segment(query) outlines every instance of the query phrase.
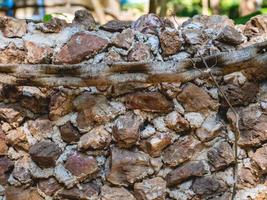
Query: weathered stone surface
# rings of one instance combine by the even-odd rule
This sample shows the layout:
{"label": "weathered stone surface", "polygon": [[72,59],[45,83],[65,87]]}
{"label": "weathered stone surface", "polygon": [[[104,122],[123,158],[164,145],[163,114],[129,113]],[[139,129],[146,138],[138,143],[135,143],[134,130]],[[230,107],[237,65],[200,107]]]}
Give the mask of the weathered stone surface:
{"label": "weathered stone surface", "polygon": [[53,51],[53,49],[49,47],[43,46],[41,46],[30,41],[26,41],[25,43],[25,47],[27,52],[27,54],[26,58],[28,62],[34,64],[45,63],[50,63],[52,59]]}
{"label": "weathered stone surface", "polygon": [[179,33],[177,31],[173,31],[165,30],[160,35],[160,45],[163,51],[163,53],[165,56],[169,56],[174,54],[178,52],[181,48],[182,46],[181,39],[179,37]]}
{"label": "weathered stone surface", "polygon": [[158,30],[159,29],[163,27],[164,27],[164,23],[162,19],[156,15],[151,13],[152,14],[147,14],[140,17],[134,22],[133,21],[132,27],[134,30],[139,31],[146,34],[157,34]]}
{"label": "weathered stone surface", "polygon": [[208,171],[203,161],[200,161],[196,162],[190,162],[183,165],[173,170],[168,173],[166,179],[168,187],[169,186],[175,186],[179,184],[184,181],[188,180],[188,179],[196,177],[200,177],[208,173]]}
{"label": "weathered stone surface", "polygon": [[239,32],[234,27],[227,25],[226,25],[221,32],[217,37],[217,39],[218,41],[232,45],[238,45],[242,43],[243,43],[244,39],[243,40],[243,35]]}
{"label": "weathered stone surface", "polygon": [[13,170],[14,165],[13,161],[12,161],[6,156],[1,156],[0,159],[0,183],[1,185],[5,185],[7,184],[8,176],[9,176],[8,172],[12,173],[11,172],[12,168]]}
{"label": "weathered stone surface", "polygon": [[194,153],[198,151],[200,146],[200,142],[190,135],[191,136],[187,136],[180,138],[174,143],[165,149],[162,154],[164,163],[165,163],[171,166],[176,166],[190,159],[194,154]]}
{"label": "weathered stone surface", "polygon": [[189,112],[185,114],[184,117],[189,123],[191,128],[193,129],[200,128],[204,120],[204,116],[201,113],[197,112]]}
{"label": "weathered stone surface", "polygon": [[138,42],[140,43],[136,43],[131,51],[129,52],[128,57],[128,61],[141,61],[139,62],[149,61],[151,58],[151,51],[149,47],[145,44]]}
{"label": "weathered stone surface", "polygon": [[39,189],[45,194],[49,196],[53,196],[60,188],[61,190],[61,185],[59,184],[55,178],[51,177],[47,179],[41,179],[38,183],[38,189]]}
{"label": "weathered stone surface", "polygon": [[176,111],[174,111],[172,112],[167,115],[166,116],[165,121],[167,129],[168,128],[176,131],[177,132],[182,132],[188,130],[190,126],[189,122]]}
{"label": "weathered stone surface", "polygon": [[209,109],[214,109],[217,107],[217,103],[201,88],[191,83],[188,83],[183,89],[183,90],[177,97],[178,101],[180,101],[183,105],[186,111],[189,112],[194,112],[201,111],[203,112]]}
{"label": "weathered stone surface", "polygon": [[100,126],[93,129],[89,132],[81,136],[79,141],[78,144],[78,148],[83,150],[92,149],[102,149],[107,148],[111,141],[111,134],[105,130],[103,126]]}
{"label": "weathered stone surface", "polygon": [[5,155],[7,154],[8,148],[8,147],[6,143],[6,137],[4,133],[0,127],[0,156]]}
{"label": "weathered stone surface", "polygon": [[79,10],[75,11],[75,16],[72,22],[72,25],[73,23],[76,27],[78,25],[81,29],[88,30],[94,30],[96,27],[96,23],[94,18],[91,13],[87,10]]}
{"label": "weathered stone surface", "polygon": [[222,193],[226,191],[227,189],[227,187],[225,183],[211,176],[205,176],[207,177],[198,178],[193,182],[192,189],[198,196],[198,197],[202,198],[213,195],[214,194],[219,195],[217,194]]}
{"label": "weathered stone surface", "polygon": [[224,142],[219,142],[211,149],[207,152],[207,154],[209,161],[214,168],[216,170],[220,170],[225,168],[234,162],[233,150],[229,144],[230,143]]}
{"label": "weathered stone surface", "polygon": [[171,102],[166,99],[161,93],[155,92],[139,92],[128,95],[127,95],[125,100],[126,102],[126,107],[130,109],[138,109],[146,111],[155,112],[167,112],[171,111],[173,106]]}
{"label": "weathered stone surface", "polygon": [[18,127],[23,121],[25,117],[24,113],[20,112],[22,110],[16,105],[10,105],[0,104],[0,119],[7,122],[8,123],[12,126],[14,127]]}
{"label": "weathered stone surface", "polygon": [[264,146],[260,148],[256,150],[257,151],[253,154],[252,159],[259,167],[262,173],[267,173],[267,146]]}
{"label": "weathered stone surface", "polygon": [[70,189],[65,189],[59,192],[57,195],[60,199],[73,200],[83,200],[87,199],[94,200],[99,200],[98,194],[98,190],[96,186],[95,185],[90,183],[85,183],[87,184],[82,184],[81,183],[80,188],[76,187],[76,186]]}
{"label": "weathered stone surface", "polygon": [[37,163],[38,166],[45,168],[54,167],[55,165],[56,160],[59,156],[61,154],[61,150],[60,149],[55,143],[46,141],[42,141],[35,144],[30,148],[29,152],[33,161]]}
{"label": "weathered stone surface", "polygon": [[256,170],[250,169],[251,168],[241,167],[238,171],[238,182],[237,180],[238,185],[240,188],[245,187],[245,188],[250,187],[248,188],[255,187],[259,182],[259,177],[260,177]]}
{"label": "weathered stone surface", "polygon": [[131,47],[134,41],[134,31],[131,29],[128,29],[124,30],[120,33],[119,33],[112,38],[112,42],[116,47],[128,49]]}
{"label": "weathered stone surface", "polygon": [[190,45],[199,45],[203,43],[207,40],[207,38],[203,33],[201,30],[195,29],[186,29],[181,33],[183,33],[183,37],[186,43]]}
{"label": "weathered stone surface", "polygon": [[14,147],[19,149],[20,148],[21,148],[27,151],[29,148],[29,144],[25,134],[22,128],[16,128],[18,129],[13,129],[7,132],[6,138],[7,144],[8,144]]}
{"label": "weathered stone surface", "polygon": [[6,49],[0,51],[0,63],[3,64],[20,64],[25,63],[26,53],[24,50],[20,49],[17,47],[12,43],[10,43]]}
{"label": "weathered stone surface", "polygon": [[[221,86],[222,90],[224,93],[228,98],[231,104],[234,106],[248,105],[248,104],[253,102],[256,98],[256,96],[259,90],[259,86],[258,83],[250,82],[246,82],[244,85],[240,86],[235,85],[231,84],[228,84],[224,86]],[[222,106],[227,107],[228,107],[228,105],[222,96],[221,98],[221,102]]]}
{"label": "weathered stone surface", "polygon": [[54,93],[51,98],[49,108],[49,118],[52,120],[56,120],[61,117],[67,114],[72,111],[73,107],[72,105],[72,101],[74,97],[63,92],[63,91],[59,91],[55,93]]}
{"label": "weathered stone surface", "polygon": [[76,152],[71,155],[68,158],[65,164],[65,168],[73,174],[71,175],[77,176],[78,178],[83,180],[93,175],[98,171],[98,167],[96,159],[94,157],[83,154]]}
{"label": "weathered stone surface", "polygon": [[165,200],[166,192],[166,181],[159,177],[155,177],[157,178],[147,179],[144,180],[140,183],[136,183],[134,186],[134,193],[135,197],[139,200]]}
{"label": "weathered stone surface", "polygon": [[111,151],[111,167],[110,171],[107,176],[107,180],[113,184],[116,185],[121,185],[126,186],[130,184],[132,184],[148,175],[153,173],[153,171],[152,167],[150,163],[150,157],[146,154],[142,152],[134,152],[117,148],[113,147]]}
{"label": "weathered stone surface", "polygon": [[12,173],[12,176],[18,181],[23,184],[27,184],[32,182],[30,168],[30,158],[27,156],[25,156],[15,162],[14,169]]}
{"label": "weathered stone surface", "polygon": [[27,25],[26,20],[21,19],[17,19],[9,17],[1,17],[0,21],[1,27],[3,27],[2,31],[4,36],[7,37],[11,38],[18,37],[20,38],[26,34],[27,30]]}
{"label": "weathered stone surface", "polygon": [[46,33],[59,33],[63,28],[67,26],[67,22],[65,20],[54,17],[48,22],[42,23],[37,26],[37,30],[38,29],[43,32]]}
{"label": "weathered stone surface", "polygon": [[42,140],[44,138],[50,137],[53,132],[53,127],[52,123],[49,119],[45,118],[39,118],[35,120],[30,120],[27,122],[28,128],[29,131],[32,136],[38,141]]}
{"label": "weathered stone surface", "polygon": [[5,191],[5,195],[7,200],[40,200],[45,200],[39,194],[36,188],[30,187],[32,188],[23,189],[25,188],[20,187],[8,186]]}
{"label": "weathered stone surface", "polygon": [[[77,34],[73,35],[66,45],[64,45],[60,51],[55,55],[54,62],[60,64],[66,63],[69,64],[73,64],[78,63],[82,61],[87,58],[90,58],[102,50],[108,45],[108,41],[100,37],[91,34],[83,33],[75,33]],[[84,44],[89,44],[87,45],[82,45]]]}
{"label": "weathered stone surface", "polygon": [[101,200],[126,200],[124,199],[131,200],[136,200],[136,198],[127,190],[123,187],[110,187],[106,185],[104,185],[101,189]]}
{"label": "weathered stone surface", "polygon": [[126,29],[131,27],[132,23],[132,21],[126,21],[116,20],[112,20],[110,21],[105,24],[101,26],[100,27],[100,28],[110,32],[120,32]]}
{"label": "weathered stone surface", "polygon": [[172,143],[172,139],[169,133],[159,132],[157,133],[145,140],[141,142],[141,148],[151,156],[153,157],[157,157],[161,155],[162,151],[169,145]]}
{"label": "weathered stone surface", "polygon": [[67,143],[78,142],[80,137],[81,137],[81,136],[77,128],[73,126],[71,122],[69,120],[67,123],[59,127],[60,132],[61,136],[62,139]]}
{"label": "weathered stone surface", "polygon": [[139,139],[140,135],[140,128],[142,124],[142,122],[141,118],[132,113],[129,112],[124,115],[117,117],[119,118],[115,121],[115,125],[112,130],[112,134],[116,141],[119,147],[126,148],[128,148],[136,144],[136,143]]}
{"label": "weathered stone surface", "polygon": [[261,35],[265,33],[267,33],[267,16],[265,15],[258,15],[254,17],[250,19],[251,20],[247,22],[244,29],[244,34],[249,37],[257,36]]}

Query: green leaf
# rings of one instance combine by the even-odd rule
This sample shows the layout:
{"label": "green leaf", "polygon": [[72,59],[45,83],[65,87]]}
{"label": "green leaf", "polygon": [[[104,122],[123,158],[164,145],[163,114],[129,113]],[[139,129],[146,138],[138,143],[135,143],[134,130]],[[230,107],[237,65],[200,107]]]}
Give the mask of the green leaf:
{"label": "green leaf", "polygon": [[43,18],[43,22],[48,23],[52,20],[53,16],[50,14],[46,14]]}

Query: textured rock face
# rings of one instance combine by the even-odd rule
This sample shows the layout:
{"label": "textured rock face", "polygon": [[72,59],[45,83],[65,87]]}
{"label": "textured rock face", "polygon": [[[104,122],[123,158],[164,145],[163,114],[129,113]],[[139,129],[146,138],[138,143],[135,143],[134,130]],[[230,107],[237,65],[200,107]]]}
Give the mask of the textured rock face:
{"label": "textured rock face", "polygon": [[81,136],[77,128],[73,126],[71,122],[69,120],[68,122],[59,128],[60,129],[61,137],[65,142],[70,143],[79,141],[80,136]]}
{"label": "textured rock face", "polygon": [[26,20],[16,19],[8,17],[4,17],[3,19],[2,17],[0,21],[1,27],[5,27],[3,28],[3,32],[4,36],[10,38],[19,37],[19,38],[25,35],[27,31],[27,27]]}
{"label": "textured rock face", "polygon": [[132,200],[136,200],[136,198],[128,191],[125,188],[121,187],[120,188],[114,187],[110,187],[106,185],[104,185],[101,189],[101,200],[122,200],[127,199]]}
{"label": "textured rock face", "polygon": [[131,29],[127,29],[125,30],[124,30],[120,33],[115,36],[112,40],[113,44],[117,47],[127,49],[129,49],[132,45],[134,41],[134,31]]}
{"label": "textured rock face", "polygon": [[262,173],[267,173],[267,157],[266,159],[267,151],[267,146],[263,146],[265,147],[260,148],[256,151],[252,157],[253,161],[258,165]]}
{"label": "textured rock face", "polygon": [[33,64],[44,63],[49,63],[51,62],[51,58],[53,54],[53,49],[49,47],[41,46],[38,45],[32,42],[28,41],[25,42],[25,47],[27,51],[27,56],[26,58],[28,62]]}
{"label": "textured rock face", "polygon": [[151,57],[151,52],[150,48],[146,45],[142,43],[136,43],[133,48],[129,53],[128,56],[128,60],[133,62],[136,61],[149,61]]}
{"label": "textured rock face", "polygon": [[23,50],[16,47],[12,42],[8,47],[3,50],[0,51],[0,62],[3,64],[20,64],[25,62],[26,54],[27,53]]}
{"label": "textured rock face", "polygon": [[182,45],[181,44],[181,39],[179,37],[178,32],[174,31],[168,31],[166,30],[160,34],[160,44],[164,54],[165,55],[167,56],[172,55],[178,52],[180,49]]}

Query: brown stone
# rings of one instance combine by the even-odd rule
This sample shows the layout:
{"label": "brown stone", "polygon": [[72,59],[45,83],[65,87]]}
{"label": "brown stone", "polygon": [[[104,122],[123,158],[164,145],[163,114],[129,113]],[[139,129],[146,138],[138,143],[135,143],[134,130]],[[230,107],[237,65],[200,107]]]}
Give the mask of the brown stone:
{"label": "brown stone", "polygon": [[9,17],[1,17],[0,21],[1,27],[3,27],[2,31],[4,36],[6,37],[13,38],[18,37],[20,38],[26,34],[27,30],[27,25],[26,20],[22,19],[17,19]]}
{"label": "brown stone", "polygon": [[240,167],[238,171],[238,182],[237,180],[238,185],[241,189],[243,187],[247,188],[247,187],[251,188],[256,186],[259,182],[259,177],[260,177],[256,170],[254,170],[244,167]]}
{"label": "brown stone", "polygon": [[78,144],[78,148],[83,150],[92,149],[94,150],[99,149],[104,149],[109,146],[109,145],[111,141],[111,134],[105,130],[103,126],[100,126],[93,129],[89,132],[81,136],[79,141]]}
{"label": "brown stone", "polygon": [[20,105],[24,108],[28,109],[29,110],[35,114],[48,114],[49,106],[49,98],[47,97],[39,96],[21,95],[20,98]]}
{"label": "brown stone", "polygon": [[15,162],[14,168],[12,174],[13,177],[22,184],[28,184],[32,182],[32,178],[30,170],[30,164],[31,160],[30,160],[29,156],[25,156]]}
{"label": "brown stone", "polygon": [[172,31],[164,30],[160,35],[160,44],[163,51],[163,54],[166,56],[172,55],[176,53],[181,49],[182,45],[181,41],[179,37],[179,35],[177,31]]}
{"label": "brown stone", "polygon": [[112,42],[115,46],[120,48],[129,49],[132,45],[132,44],[134,41],[134,31],[131,29],[128,29],[124,30],[120,33],[119,33],[112,38]]}
{"label": "brown stone", "polygon": [[101,29],[111,32],[120,32],[131,27],[132,23],[132,21],[126,21],[116,20],[112,20],[110,21],[105,24],[100,26]]}
{"label": "brown stone", "polygon": [[186,111],[189,112],[193,112],[206,111],[210,109],[214,109],[217,107],[217,103],[201,88],[191,83],[188,83],[183,89],[183,90],[177,97],[178,101],[180,101],[183,105]]}
{"label": "brown stone", "polygon": [[104,59],[104,63],[105,62],[109,64],[115,63],[118,62],[123,61],[123,59],[119,53],[114,50],[112,50],[112,49],[108,51]]}
{"label": "brown stone", "polygon": [[7,132],[6,138],[7,144],[11,145],[12,146],[17,148],[21,148],[25,150],[28,150],[29,148],[29,144],[25,134],[22,128],[16,128],[18,129],[13,129]]}
{"label": "brown stone", "polygon": [[251,20],[247,22],[244,29],[244,34],[249,37],[258,36],[263,35],[261,34],[267,33],[267,16],[265,15],[258,15],[254,17],[250,19]]}
{"label": "brown stone", "polygon": [[18,127],[23,121],[25,117],[25,115],[22,111],[20,107],[17,105],[7,105],[4,104],[0,105],[0,119],[8,123],[12,126],[14,127]]}
{"label": "brown stone", "polygon": [[244,42],[243,35],[239,32],[234,27],[227,25],[226,25],[221,32],[217,37],[216,39],[221,42],[236,46],[237,45],[238,45]]}
{"label": "brown stone", "polygon": [[170,144],[172,143],[172,139],[169,133],[159,132],[155,134],[147,139],[143,141],[142,141],[141,145],[142,149],[146,152],[151,156],[153,157],[157,157],[161,155],[162,151]]}
{"label": "brown stone", "polygon": [[262,174],[263,172],[263,174],[267,173],[267,146],[264,146],[260,148],[256,150],[257,151],[253,154],[252,159],[259,167],[261,171]]}
{"label": "brown stone", "polygon": [[14,163],[6,156],[1,156],[0,159],[0,184],[2,185],[6,185],[9,177],[9,171],[11,174],[11,170],[13,169],[14,166]]}
{"label": "brown stone", "polygon": [[128,113],[122,116],[121,116],[116,120],[115,125],[112,130],[113,137],[114,137],[119,147],[126,148],[128,148],[136,144],[136,143],[139,139],[140,135],[140,126],[142,125],[142,121],[140,117],[137,116],[132,113]]}
{"label": "brown stone", "polygon": [[73,174],[71,175],[77,176],[78,178],[83,180],[93,175],[98,171],[98,167],[97,162],[95,158],[91,156],[87,156],[87,155],[76,152],[71,155],[68,158],[65,164],[65,168]]}
{"label": "brown stone", "polygon": [[76,186],[70,189],[64,189],[57,194],[58,197],[60,197],[60,199],[69,200],[88,200],[86,199],[95,200],[99,200],[98,195],[98,191],[97,187],[93,184],[90,183],[80,184],[80,188],[76,187]]}
{"label": "brown stone", "polygon": [[126,100],[125,98],[126,103],[126,107],[130,109],[138,109],[146,111],[155,112],[167,112],[171,111],[173,107],[172,103],[165,98],[161,93],[157,92],[138,92],[126,96]]}
{"label": "brown stone", "polygon": [[1,101],[3,99],[8,100],[8,101],[13,103],[18,101],[19,97],[23,94],[22,93],[18,88],[17,86],[11,85],[2,85],[1,88],[0,93],[0,97]]}
{"label": "brown stone", "polygon": [[62,117],[72,111],[73,108],[72,103],[74,97],[63,92],[63,91],[59,91],[52,95],[50,102],[49,109],[49,118],[52,120],[56,120],[61,117]]}
{"label": "brown stone", "polygon": [[196,29],[185,29],[184,31],[183,29],[182,35],[183,33],[183,37],[185,41],[188,45],[199,45],[205,43],[207,39],[206,35],[203,34],[202,30]]}
{"label": "brown stone", "polygon": [[227,189],[227,187],[225,183],[211,176],[207,176],[199,178],[198,178],[194,181],[192,185],[192,189],[196,195],[201,198],[210,196],[215,194],[218,195],[221,193],[225,192]]}
{"label": "brown stone", "polygon": [[222,142],[218,143],[211,149],[207,152],[207,154],[209,161],[214,168],[216,170],[220,170],[224,169],[228,166],[234,162],[233,150],[229,144],[230,143],[225,142]]}
{"label": "brown stone", "polygon": [[8,186],[5,191],[5,195],[7,200],[43,200],[45,199],[41,197],[36,188],[33,188],[33,187],[25,189],[21,187]]}
{"label": "brown stone", "polygon": [[175,186],[179,184],[184,181],[188,180],[188,179],[196,177],[200,177],[208,173],[208,170],[207,170],[203,161],[199,161],[197,162],[190,162],[183,165],[173,170],[168,173],[166,179],[168,187],[169,186]]}
{"label": "brown stone", "polygon": [[38,166],[45,168],[54,167],[57,159],[61,153],[61,150],[55,143],[46,141],[42,141],[35,144],[30,148],[29,152],[33,161],[36,162]]}
{"label": "brown stone", "polygon": [[162,154],[164,163],[166,163],[171,166],[176,166],[190,159],[194,154],[194,153],[198,151],[200,147],[200,142],[190,135],[191,136],[185,136],[181,138],[180,138],[174,143],[165,149]]}
{"label": "brown stone", "polygon": [[20,64],[25,63],[26,53],[24,50],[20,49],[17,47],[12,43],[10,43],[8,47],[3,50],[0,51],[0,64]]}
{"label": "brown stone", "polygon": [[160,177],[156,177],[151,179],[146,179],[139,183],[135,183],[134,188],[134,194],[137,199],[138,200],[165,200],[166,192],[166,181],[165,181]]}
{"label": "brown stone", "polygon": [[72,22],[72,24],[76,25],[76,26],[78,25],[81,29],[88,30],[94,30],[96,27],[96,23],[94,18],[92,14],[87,10],[79,10],[75,11],[75,16]]}
{"label": "brown stone", "polygon": [[78,142],[80,137],[81,137],[81,136],[77,128],[73,126],[71,122],[69,120],[67,123],[59,127],[60,132],[61,136],[61,138],[62,138],[64,142],[69,143]]}
{"label": "brown stone", "polygon": [[[250,103],[251,103],[256,100],[256,97],[259,90],[259,86],[258,83],[250,82],[245,82],[245,84],[241,86],[232,84],[228,84],[224,86],[221,86],[221,88],[224,93],[227,97],[232,106],[238,106],[247,105]],[[221,103],[223,107],[228,107],[228,105],[224,98],[221,95],[220,100],[221,98]]]}
{"label": "brown stone", "polygon": [[138,61],[142,62],[149,61],[151,58],[151,52],[150,48],[146,44],[140,43],[136,43],[130,52],[129,51],[128,57],[128,61],[135,62],[133,61]]}
{"label": "brown stone", "polygon": [[136,198],[128,191],[123,187],[110,187],[106,185],[104,185],[101,189],[101,200],[126,200],[124,199],[131,200],[136,200]]}
{"label": "brown stone", "polygon": [[65,20],[54,17],[48,22],[46,22],[38,25],[37,28],[38,29],[43,32],[46,33],[59,33],[63,28],[67,26],[67,22]]}
{"label": "brown stone", "polygon": [[39,141],[52,135],[53,131],[53,125],[51,121],[49,119],[45,118],[38,118],[35,120],[30,120],[27,122],[28,126],[28,128],[32,136]]}
{"label": "brown stone", "polygon": [[41,46],[30,41],[26,41],[25,43],[25,47],[27,52],[27,56],[26,58],[29,63],[36,64],[45,63],[50,63],[53,53],[53,49],[49,47],[43,46]]}
{"label": "brown stone", "polygon": [[38,189],[42,191],[45,194],[49,196],[53,196],[57,191],[61,189],[61,186],[54,177],[51,177],[47,179],[41,179],[38,183]]}
{"label": "brown stone", "polygon": [[[55,55],[54,62],[58,64],[62,64],[64,63],[69,64],[73,64],[78,63],[88,58],[90,58],[104,49],[105,49],[108,44],[108,41],[102,38],[95,35],[84,33],[75,33],[77,34],[73,35],[66,45],[64,45],[60,51]],[[88,45],[83,45],[83,44],[87,44]]]}
{"label": "brown stone", "polygon": [[8,148],[8,147],[6,143],[8,143],[6,141],[6,137],[4,133],[1,129],[0,127],[0,156],[5,155],[7,154]]}
{"label": "brown stone", "polygon": [[153,173],[153,170],[150,163],[150,157],[146,154],[142,152],[134,152],[117,148],[113,147],[111,151],[111,168],[107,176],[107,180],[113,184],[116,185],[126,186],[130,184],[132,184],[148,175]]}
{"label": "brown stone", "polygon": [[176,111],[174,111],[172,112],[167,115],[166,114],[165,123],[167,128],[174,130],[177,132],[182,132],[188,130],[190,126],[189,122]]}

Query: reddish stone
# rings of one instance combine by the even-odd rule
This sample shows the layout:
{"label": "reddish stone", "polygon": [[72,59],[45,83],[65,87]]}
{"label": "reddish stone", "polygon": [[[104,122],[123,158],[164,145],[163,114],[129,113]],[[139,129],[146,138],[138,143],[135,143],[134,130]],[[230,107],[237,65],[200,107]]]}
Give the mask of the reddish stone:
{"label": "reddish stone", "polygon": [[61,134],[61,138],[67,143],[78,142],[81,135],[80,134],[77,128],[73,126],[71,122],[69,120],[67,123],[62,126],[59,127],[60,132]]}
{"label": "reddish stone", "polygon": [[256,150],[257,151],[253,154],[252,159],[259,167],[261,171],[262,174],[263,172],[263,174],[267,173],[267,146],[264,146],[260,148]]}
{"label": "reddish stone", "polygon": [[57,191],[61,189],[61,185],[59,184],[55,178],[51,177],[47,179],[43,179],[38,182],[38,189],[39,189],[45,194],[49,196],[53,196]]}
{"label": "reddish stone", "polygon": [[41,197],[36,188],[30,187],[32,188],[23,189],[25,188],[19,187],[10,186],[5,189],[5,195],[7,200],[43,200],[45,199]]}
{"label": "reddish stone", "polygon": [[130,109],[138,109],[146,111],[155,112],[167,112],[171,111],[173,107],[172,103],[165,98],[161,93],[155,92],[138,92],[133,94],[127,95],[125,100],[126,102],[126,107]]}
{"label": "reddish stone", "polygon": [[10,43],[8,47],[3,50],[0,51],[0,64],[20,64],[25,63],[26,53],[25,51],[20,49],[17,47],[12,43]]}
{"label": "reddish stone", "polygon": [[[88,58],[90,58],[104,49],[105,49],[108,44],[108,41],[95,35],[84,33],[76,33],[68,42],[67,44],[62,47],[62,48],[55,57],[54,62],[58,64],[64,64],[62,63],[73,64],[78,63]],[[88,44],[86,45],[83,44]]]}
{"label": "reddish stone", "polygon": [[177,31],[172,31],[164,30],[160,35],[160,44],[163,51],[163,53],[165,56],[169,56],[174,54],[178,52],[181,48],[182,46],[181,39],[180,39]]}
{"label": "reddish stone", "polygon": [[132,44],[134,41],[134,31],[131,29],[125,29],[127,30],[123,30],[122,33],[120,33],[116,35],[112,38],[112,42],[116,47],[128,49],[132,46]]}
{"label": "reddish stone", "polygon": [[39,141],[44,138],[46,138],[50,136],[53,132],[53,125],[51,121],[49,119],[45,118],[38,118],[35,120],[30,120],[26,123],[28,123],[28,128],[32,136],[38,140]]}
{"label": "reddish stone", "polygon": [[12,168],[13,170],[14,164],[9,158],[5,156],[1,156],[0,159],[0,184],[2,185],[6,185],[7,183],[7,181],[9,177],[8,172],[11,172]]}
{"label": "reddish stone", "polygon": [[27,52],[27,56],[26,58],[28,62],[33,64],[46,63],[50,63],[53,53],[53,49],[49,47],[41,46],[32,42],[28,41],[25,42],[25,47]]}
{"label": "reddish stone", "polygon": [[112,20],[110,21],[105,24],[100,26],[100,28],[110,32],[120,32],[131,27],[132,23],[132,21],[126,21],[116,20]]}
{"label": "reddish stone", "polygon": [[10,105],[7,105],[4,104],[0,105],[0,118],[4,121],[10,124],[11,126],[16,127],[20,126],[23,121],[25,117],[25,113],[23,111],[19,106],[14,104]]}
{"label": "reddish stone", "polygon": [[26,20],[22,19],[17,19],[9,17],[1,17],[0,22],[1,27],[3,27],[3,35],[6,37],[12,38],[17,37],[21,38],[21,37],[25,35],[27,31],[27,25]]}
{"label": "reddish stone", "polygon": [[151,52],[150,48],[146,45],[142,43],[136,43],[131,51],[129,52],[128,57],[128,61],[134,62],[137,61],[143,62],[148,61],[151,59]]}
{"label": "reddish stone", "polygon": [[136,200],[136,198],[128,191],[125,188],[121,187],[110,187],[106,185],[104,185],[101,189],[101,200],[126,200],[124,199],[131,200]]}
{"label": "reddish stone", "polygon": [[54,167],[57,159],[61,153],[61,150],[55,143],[51,142],[44,141],[37,143],[32,146],[31,147],[29,151],[30,154],[33,161],[37,163],[38,166],[45,168]]}
{"label": "reddish stone", "polygon": [[259,182],[260,175],[256,172],[258,171],[254,169],[250,169],[245,167],[242,167],[238,169],[238,181],[237,181],[239,189],[240,188],[244,187],[247,188],[251,188],[256,186]]}
{"label": "reddish stone", "polygon": [[79,28],[86,30],[94,30],[96,27],[96,23],[94,18],[92,14],[87,10],[78,10],[76,11],[75,12],[75,16],[72,22],[73,25],[78,26],[79,26]]}
{"label": "reddish stone", "polygon": [[95,158],[91,156],[87,156],[87,155],[76,152],[75,153],[68,157],[68,158],[65,164],[65,168],[73,174],[73,175],[78,177],[82,179],[88,178],[88,177],[93,175],[94,174],[98,171],[98,167],[97,162]]}

